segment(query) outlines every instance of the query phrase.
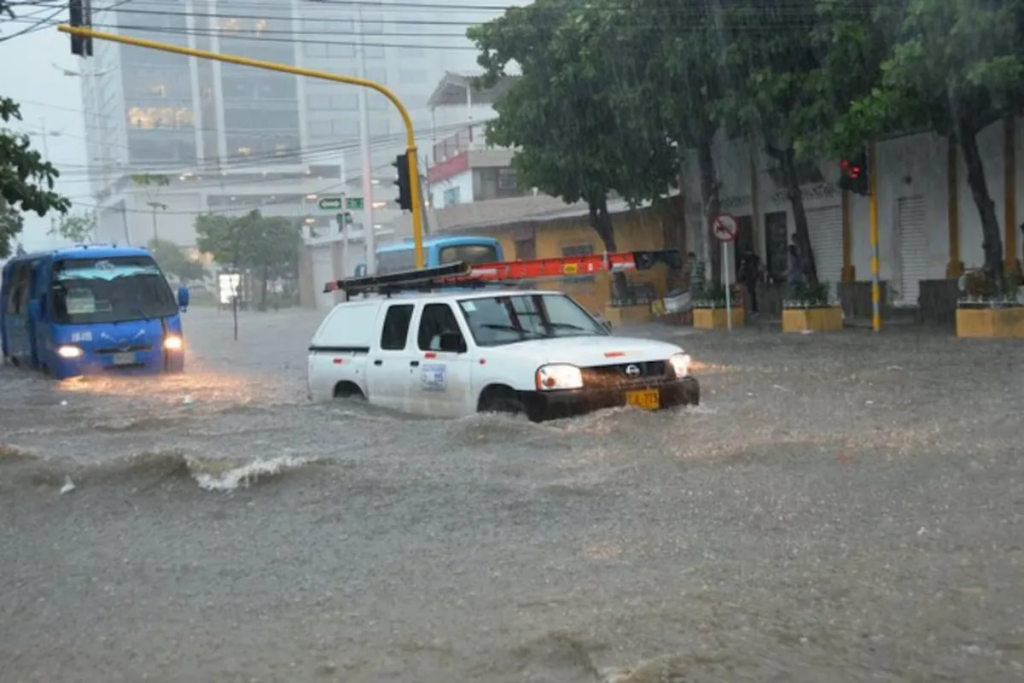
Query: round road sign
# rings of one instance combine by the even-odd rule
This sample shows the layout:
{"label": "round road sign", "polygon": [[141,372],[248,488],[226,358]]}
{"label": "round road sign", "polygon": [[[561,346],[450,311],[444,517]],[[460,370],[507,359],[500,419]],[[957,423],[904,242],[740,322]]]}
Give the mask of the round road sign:
{"label": "round road sign", "polygon": [[712,223],[712,227],[713,233],[717,239],[723,242],[731,242],[735,240],[738,228],[738,223],[735,217],[729,214],[722,213],[716,216]]}

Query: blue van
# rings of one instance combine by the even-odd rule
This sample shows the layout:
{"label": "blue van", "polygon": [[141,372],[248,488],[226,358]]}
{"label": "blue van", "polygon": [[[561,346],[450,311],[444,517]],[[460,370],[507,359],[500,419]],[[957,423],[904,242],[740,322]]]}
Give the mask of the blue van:
{"label": "blue van", "polygon": [[[487,237],[442,235],[425,238],[423,242],[425,267],[432,268],[460,261],[471,264],[491,263],[504,261],[503,251],[500,242],[496,239]],[[377,275],[410,270],[415,270],[415,245],[412,238],[381,246],[376,251]],[[366,274],[366,264],[358,264],[353,275],[363,278]]]}
{"label": "blue van", "polygon": [[128,247],[82,246],[51,252],[21,255],[4,264],[0,289],[0,336],[4,363],[32,368],[58,379],[112,371],[144,373],[181,372],[184,368],[184,342],[179,306],[164,275],[148,250]]}

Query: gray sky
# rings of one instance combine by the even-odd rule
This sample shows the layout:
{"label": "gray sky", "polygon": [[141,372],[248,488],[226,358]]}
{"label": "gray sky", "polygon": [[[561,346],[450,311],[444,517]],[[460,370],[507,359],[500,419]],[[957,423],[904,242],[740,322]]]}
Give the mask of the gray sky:
{"label": "gray sky", "polygon": [[[83,211],[93,204],[87,182],[84,120],[79,79],[65,76],[52,63],[73,71],[79,70],[79,58],[71,55],[69,38],[52,27],[0,43],[0,94],[12,98],[21,104],[23,121],[14,129],[32,133],[33,147],[43,153],[44,137],[37,134],[44,129],[52,133],[46,137],[49,159],[62,173],[56,188],[74,202],[83,204],[71,210]],[[49,218],[40,218],[32,213],[27,215],[22,241],[27,250],[49,248],[57,244],[45,234],[49,228]],[[0,32],[7,34],[24,27],[23,23],[0,25]]]}

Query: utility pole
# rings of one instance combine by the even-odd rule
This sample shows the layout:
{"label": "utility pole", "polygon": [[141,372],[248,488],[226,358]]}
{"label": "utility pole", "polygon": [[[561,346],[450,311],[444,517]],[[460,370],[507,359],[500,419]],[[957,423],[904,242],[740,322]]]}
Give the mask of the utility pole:
{"label": "utility pole", "polygon": [[[49,134],[46,127],[45,118],[40,118],[40,134],[42,141],[44,162],[49,163],[50,159],[48,151],[48,140]],[[51,211],[50,224],[50,235],[53,249],[56,249],[59,244],[60,238],[57,232],[56,219]]]}
{"label": "utility pole", "polygon": [[[372,275],[376,274],[375,241],[375,235],[373,209],[372,163],[370,152],[369,138],[368,93],[366,88],[360,88],[359,93],[360,123],[360,151],[362,159],[363,221],[363,232],[366,251],[366,275]],[[365,39],[361,4],[357,10],[357,31],[359,35],[359,78],[366,81]]]}

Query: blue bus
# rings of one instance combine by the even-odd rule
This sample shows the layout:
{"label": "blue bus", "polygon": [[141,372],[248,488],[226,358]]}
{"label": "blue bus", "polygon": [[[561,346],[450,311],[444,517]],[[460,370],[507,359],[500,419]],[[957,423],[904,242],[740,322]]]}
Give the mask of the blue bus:
{"label": "blue bus", "polygon": [[[499,241],[493,238],[470,236],[434,236],[423,239],[425,267],[430,268],[460,261],[473,264],[500,262],[504,260],[503,251]],[[415,245],[412,238],[382,246],[376,249],[377,275],[415,269]],[[359,278],[366,275],[366,264],[359,264],[356,268],[354,275]]]}
{"label": "blue bus", "polygon": [[36,369],[56,379],[111,371],[144,373],[181,372],[184,368],[184,342],[179,305],[166,279],[149,250],[128,247],[82,246],[58,251],[17,256],[4,265],[0,287],[0,331],[4,363]]}

